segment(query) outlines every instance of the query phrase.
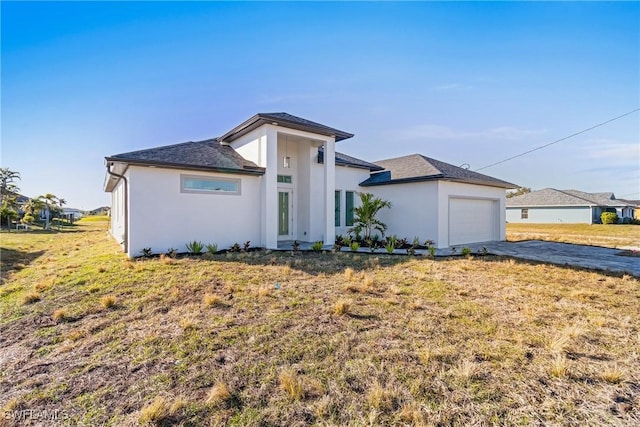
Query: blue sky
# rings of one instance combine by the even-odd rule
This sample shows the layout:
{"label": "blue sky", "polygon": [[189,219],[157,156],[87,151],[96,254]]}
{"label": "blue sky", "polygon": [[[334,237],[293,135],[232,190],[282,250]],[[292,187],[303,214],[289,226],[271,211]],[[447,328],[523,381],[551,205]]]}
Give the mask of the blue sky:
{"label": "blue sky", "polygon": [[[47,191],[66,198],[69,206],[87,209],[110,203],[108,195],[102,192],[105,155],[220,135],[256,113],[285,111],[356,134],[355,138],[338,143],[338,150],[370,161],[417,152],[456,165],[466,163],[476,169],[565,136],[634,109],[640,105],[640,4],[587,2],[411,3],[207,3],[1,2],[2,165],[22,173],[21,192],[32,197]],[[536,189],[547,187],[588,191],[614,191],[618,197],[640,198],[640,114],[635,113],[606,126],[481,172]]]}

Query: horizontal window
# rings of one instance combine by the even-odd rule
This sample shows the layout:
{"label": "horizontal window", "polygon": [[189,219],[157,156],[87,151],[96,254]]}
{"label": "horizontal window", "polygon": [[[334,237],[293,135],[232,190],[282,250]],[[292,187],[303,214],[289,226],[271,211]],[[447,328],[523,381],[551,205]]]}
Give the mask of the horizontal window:
{"label": "horizontal window", "polygon": [[215,178],[202,176],[181,175],[181,192],[190,193],[199,193],[203,194],[207,193],[220,194],[240,194],[240,180],[238,179]]}
{"label": "horizontal window", "polygon": [[290,175],[278,175],[277,178],[277,182],[280,183],[292,183],[292,176]]}

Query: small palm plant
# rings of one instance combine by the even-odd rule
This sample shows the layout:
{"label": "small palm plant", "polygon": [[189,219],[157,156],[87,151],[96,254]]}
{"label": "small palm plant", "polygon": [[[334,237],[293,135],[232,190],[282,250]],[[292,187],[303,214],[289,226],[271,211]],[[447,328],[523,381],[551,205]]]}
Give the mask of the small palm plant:
{"label": "small palm plant", "polygon": [[189,253],[194,255],[201,254],[204,248],[204,244],[202,242],[193,240],[195,241],[190,242],[185,245]]}
{"label": "small palm plant", "polygon": [[391,208],[391,202],[380,199],[369,193],[359,193],[360,201],[360,206],[354,208],[353,211],[355,215],[355,222],[354,226],[350,231],[357,235],[363,234],[363,238],[365,241],[372,238],[372,234],[375,229],[383,235],[387,228],[386,224],[385,224],[376,218],[379,211],[384,208]]}

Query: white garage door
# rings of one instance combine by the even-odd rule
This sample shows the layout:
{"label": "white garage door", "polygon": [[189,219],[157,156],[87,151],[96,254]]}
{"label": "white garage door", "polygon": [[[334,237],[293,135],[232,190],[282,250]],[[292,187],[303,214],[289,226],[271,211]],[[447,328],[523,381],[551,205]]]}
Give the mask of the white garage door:
{"label": "white garage door", "polygon": [[462,198],[449,198],[449,246],[496,240],[498,240],[497,231],[497,222],[499,221],[497,207],[497,201],[484,199]]}

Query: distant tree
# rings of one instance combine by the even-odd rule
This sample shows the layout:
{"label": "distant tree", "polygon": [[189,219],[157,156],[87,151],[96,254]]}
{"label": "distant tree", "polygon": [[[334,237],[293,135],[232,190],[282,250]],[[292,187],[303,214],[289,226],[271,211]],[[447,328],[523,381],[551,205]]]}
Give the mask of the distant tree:
{"label": "distant tree", "polygon": [[25,204],[23,210],[24,208],[25,213],[34,217],[42,210],[45,209],[45,204],[41,199],[37,198],[31,198]]}
{"label": "distant tree", "polygon": [[38,199],[44,204],[45,216],[45,230],[50,230],[51,211],[58,211],[59,208],[58,205],[59,198],[51,193],[48,193],[44,195],[38,196]]}
{"label": "distant tree", "polygon": [[525,187],[521,187],[516,190],[509,192],[507,192],[506,197],[509,198],[510,198],[528,193],[532,192],[531,191],[531,188]]}
{"label": "distant tree", "polygon": [[8,168],[0,168],[0,205],[2,205],[5,195],[13,195],[19,191],[19,189],[15,183],[16,180],[20,180],[20,172],[13,171]]}
{"label": "distant tree", "polygon": [[6,219],[9,232],[11,229],[11,222],[12,218],[18,217],[18,205],[16,196],[12,194],[8,194],[3,197],[2,202],[0,206],[0,219]]}

